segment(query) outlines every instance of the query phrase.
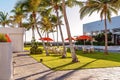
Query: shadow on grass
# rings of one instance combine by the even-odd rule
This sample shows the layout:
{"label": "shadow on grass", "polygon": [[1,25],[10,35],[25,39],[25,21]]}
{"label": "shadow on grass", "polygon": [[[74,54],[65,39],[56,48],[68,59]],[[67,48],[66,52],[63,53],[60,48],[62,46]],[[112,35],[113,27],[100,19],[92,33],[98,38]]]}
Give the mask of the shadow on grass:
{"label": "shadow on grass", "polygon": [[75,69],[82,69],[92,63],[98,60],[99,59],[94,59],[96,60],[93,60],[77,68]]}
{"label": "shadow on grass", "polygon": [[74,64],[76,63],[69,62],[69,63],[62,65],[55,67],[51,68],[52,70],[56,70],[63,67],[73,64]]}
{"label": "shadow on grass", "polygon": [[120,62],[120,54],[118,53],[109,53],[109,55],[105,55],[103,52],[99,52],[89,53],[84,53],[81,51],[76,51],[77,55],[84,56],[85,57],[97,59],[106,60],[118,62]]}
{"label": "shadow on grass", "polygon": [[[50,69],[55,70],[59,70],[60,71],[61,70],[62,72],[62,69],[59,69],[73,64],[77,64],[76,63],[70,62],[69,63],[62,65],[51,68],[49,66]],[[83,65],[76,68],[74,68],[74,70],[83,69],[85,69],[83,68],[94,62],[98,60],[98,59],[95,60],[93,60]],[[73,70],[71,69],[64,69],[67,70]],[[43,63],[44,65],[48,67],[47,65]],[[81,62],[76,62],[79,63]]]}

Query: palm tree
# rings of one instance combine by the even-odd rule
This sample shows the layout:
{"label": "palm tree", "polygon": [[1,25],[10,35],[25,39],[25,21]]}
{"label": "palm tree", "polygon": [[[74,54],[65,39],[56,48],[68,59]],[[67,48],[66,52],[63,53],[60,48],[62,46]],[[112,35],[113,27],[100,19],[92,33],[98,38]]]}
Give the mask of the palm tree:
{"label": "palm tree", "polygon": [[[43,3],[44,3],[46,7],[49,7],[47,8],[53,11],[55,11],[56,17],[57,15],[57,20],[56,25],[57,23],[56,27],[57,31],[57,35],[58,35],[58,31],[57,24],[59,28],[62,41],[63,49],[63,53],[62,58],[65,58],[66,56],[66,52],[64,39],[62,31],[61,24],[60,25],[61,21],[60,23],[60,18],[58,10],[62,9],[61,8],[61,0],[55,0],[47,1],[49,0],[44,0]],[[58,37],[57,39],[57,47],[58,45]]]}
{"label": "palm tree", "polygon": [[108,46],[107,48],[108,44],[107,31],[107,18],[110,23],[111,21],[111,14],[112,12],[116,14],[117,14],[117,8],[114,6],[111,5],[116,4],[109,0],[88,0],[85,4],[85,6],[80,9],[80,17],[81,19],[88,14],[90,15],[94,12],[96,12],[100,13],[100,17],[102,21],[104,17],[104,23],[105,31],[104,36],[105,34],[105,49],[104,53],[107,54],[108,54]]}
{"label": "palm tree", "polygon": [[22,25],[25,29],[25,46],[26,44],[26,40],[27,36],[26,35],[26,31],[30,30],[31,28],[31,27],[30,23],[24,22],[23,21]]}
{"label": "palm tree", "polygon": [[69,40],[71,52],[72,58],[72,62],[78,62],[78,59],[75,52],[72,42],[71,38],[71,34],[69,25],[66,13],[65,0],[62,0],[62,6],[64,18],[66,26],[67,33]]}
{"label": "palm tree", "polygon": [[[62,10],[62,5],[61,0],[55,0],[47,1],[49,0],[44,0],[45,4],[45,5],[50,6],[51,6],[52,9],[55,10],[56,15],[58,19],[57,21],[60,31],[63,44],[64,50],[64,56],[63,57],[67,56],[66,55],[65,51],[66,53],[65,49],[64,45],[65,47],[64,40],[64,39],[62,35],[62,31],[60,23],[59,15],[58,10]],[[67,0],[66,3],[69,7],[71,7],[75,5],[81,5],[81,2],[76,0]]]}
{"label": "palm tree", "polygon": [[[36,22],[37,23],[36,21],[37,13],[39,9],[39,6],[41,2],[41,0],[23,0],[25,1],[20,1],[17,3],[22,4],[24,11],[28,13],[29,12],[32,18],[33,23],[34,23],[32,27],[34,30],[36,26],[36,28],[38,33],[41,39],[42,37],[39,31],[39,27],[38,29]],[[46,52],[46,55],[49,55],[44,42],[42,39],[43,46]],[[35,37],[34,35],[33,40],[35,40],[34,36]]]}
{"label": "palm tree", "polygon": [[8,18],[8,13],[2,12],[1,10],[0,15],[0,24],[4,27],[7,25],[9,25],[10,21]]}
{"label": "palm tree", "polygon": [[53,26],[53,25],[50,21],[50,17],[45,16],[47,17],[42,17],[41,21],[40,22],[42,32],[47,34],[47,37],[49,37],[49,31],[52,30]]}
{"label": "palm tree", "polygon": [[[64,55],[62,56],[63,58],[66,57],[66,53],[65,48],[64,39],[61,27],[60,23],[61,23],[60,19],[59,18],[59,14],[58,10],[61,10],[62,12],[62,5],[61,0],[52,0],[51,5],[52,3],[53,8],[55,11],[56,15],[58,19],[57,21],[59,28],[62,40],[63,44],[63,47]],[[66,0],[64,3],[69,7],[74,7],[72,6],[77,5],[81,6],[83,4],[79,1],[75,0]],[[64,14],[64,13],[63,12],[63,14]],[[64,16],[64,18],[65,18],[65,17]],[[67,20],[67,17],[66,18]],[[74,63],[74,60],[73,61]],[[75,60],[75,62],[76,62],[76,61]]]}
{"label": "palm tree", "polygon": [[[24,0],[22,3],[22,4],[24,11],[31,13],[30,14],[31,19],[32,17],[32,22],[35,23],[36,23],[36,16],[38,9],[38,8],[40,4],[41,0]],[[33,31],[35,29],[35,25],[37,24],[33,24],[32,29]],[[34,36],[33,35],[33,40],[35,40],[35,34],[33,34]]]}
{"label": "palm tree", "polygon": [[15,13],[13,14],[15,15],[10,17],[13,18],[13,22],[17,23],[19,27],[23,27],[22,24],[22,19],[25,18],[26,15],[24,15],[24,12],[22,4],[16,4],[16,5],[12,11],[11,12]]}
{"label": "palm tree", "polygon": [[[54,15],[52,16],[52,18],[51,18],[51,22],[53,22],[56,27],[55,27],[56,28],[56,32],[57,32],[57,37],[56,37],[57,39],[56,39],[57,40],[57,46],[59,48],[59,43],[58,43],[58,17]],[[67,53],[64,53],[64,49],[63,49],[63,52],[64,54],[62,54],[62,57],[64,58],[65,56],[63,55]],[[62,25],[62,21],[61,20],[59,24]],[[59,17],[60,20],[62,18],[62,16]],[[60,35],[63,36],[62,33]],[[62,32],[62,30],[59,31]],[[64,42],[63,43],[64,44]],[[63,46],[64,47],[64,45]],[[59,26],[60,27],[60,26]],[[60,29],[60,28],[59,29]]]}
{"label": "palm tree", "polygon": [[55,11],[57,18],[57,23],[60,31],[62,42],[63,47],[63,51],[62,58],[66,58],[66,51],[64,39],[61,26],[60,22],[61,24],[59,14],[58,10],[60,10],[61,6],[61,5],[60,1],[62,0],[59,0],[55,1],[57,0],[52,0],[52,4],[53,8]]}

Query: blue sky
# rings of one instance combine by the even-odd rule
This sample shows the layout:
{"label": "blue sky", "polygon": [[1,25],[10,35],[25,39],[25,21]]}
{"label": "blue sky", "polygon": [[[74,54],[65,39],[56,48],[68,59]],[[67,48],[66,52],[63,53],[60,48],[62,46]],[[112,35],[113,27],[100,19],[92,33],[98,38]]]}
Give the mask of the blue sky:
{"label": "blue sky", "polygon": [[0,11],[10,12],[13,8],[15,4],[17,1],[18,0],[0,0]]}
{"label": "blue sky", "polygon": [[[98,20],[100,20],[99,15],[96,13],[95,12],[92,16],[88,17],[89,16],[86,17],[82,20],[80,20],[79,13],[79,7],[76,7],[72,8],[67,8],[67,13],[70,26],[71,31],[71,35],[74,36],[82,35],[83,33],[83,24],[91,22]],[[15,3],[19,0],[0,0],[0,11],[4,11],[9,13],[13,8],[15,5]],[[67,38],[67,34],[65,25],[63,25],[62,28],[64,34],[64,38]],[[28,31],[27,34],[27,41],[30,41],[31,39],[31,31]],[[38,34],[36,37],[37,41],[39,38]],[[61,41],[60,34],[59,36],[59,41]],[[50,34],[51,39],[52,38],[52,34]],[[56,33],[55,34],[56,36]]]}

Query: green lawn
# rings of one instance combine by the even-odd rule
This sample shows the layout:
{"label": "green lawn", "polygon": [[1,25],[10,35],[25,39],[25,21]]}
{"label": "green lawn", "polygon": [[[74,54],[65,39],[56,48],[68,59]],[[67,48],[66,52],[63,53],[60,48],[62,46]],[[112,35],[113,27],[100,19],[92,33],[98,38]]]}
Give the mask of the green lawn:
{"label": "green lawn", "polygon": [[62,59],[60,55],[50,54],[50,56],[46,56],[45,53],[37,55],[29,55],[31,56],[39,62],[41,58],[42,60],[43,58],[43,62],[42,63],[48,67],[55,70],[69,70],[73,69],[71,70],[75,69],[73,70],[77,69],[81,69],[94,68],[98,68],[113,67],[120,66],[120,52],[119,54],[111,53],[109,55],[105,55],[101,52],[95,52],[91,54],[90,53],[84,54],[80,51],[75,52],[77,53],[77,56],[79,60],[79,62],[75,63],[70,62],[72,61],[70,53],[67,53],[67,58],[63,59]]}

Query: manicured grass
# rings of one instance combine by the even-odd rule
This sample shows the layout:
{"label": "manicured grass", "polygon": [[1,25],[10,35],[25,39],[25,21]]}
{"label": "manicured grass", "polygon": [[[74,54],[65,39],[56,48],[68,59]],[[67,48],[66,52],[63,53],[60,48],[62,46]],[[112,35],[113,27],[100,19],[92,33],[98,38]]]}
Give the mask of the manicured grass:
{"label": "manicured grass", "polygon": [[31,47],[30,46],[28,47],[24,47],[24,50],[30,50]]}
{"label": "manicured grass", "polygon": [[[30,50],[31,46],[26,46],[28,47],[24,47],[24,50]],[[39,48],[43,49],[42,45],[41,47],[40,45]]]}
{"label": "manicured grass", "polygon": [[120,52],[119,54],[111,53],[109,55],[105,55],[101,52],[97,52],[84,54],[80,51],[75,52],[77,53],[77,56],[80,62],[74,63],[71,62],[72,60],[70,53],[67,53],[67,58],[63,59],[62,59],[60,55],[52,54],[49,55],[51,56],[46,56],[45,53],[37,55],[29,55],[31,56],[39,62],[41,58],[42,60],[43,58],[43,62],[42,63],[48,67],[55,70],[70,70],[68,69],[72,70],[79,69],[96,68],[99,68],[112,67],[120,66]]}

